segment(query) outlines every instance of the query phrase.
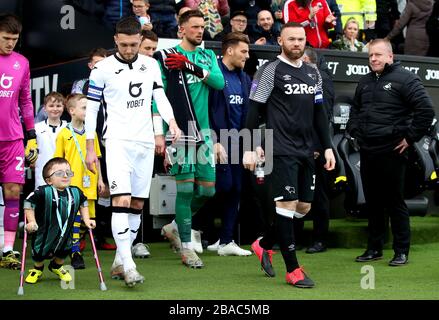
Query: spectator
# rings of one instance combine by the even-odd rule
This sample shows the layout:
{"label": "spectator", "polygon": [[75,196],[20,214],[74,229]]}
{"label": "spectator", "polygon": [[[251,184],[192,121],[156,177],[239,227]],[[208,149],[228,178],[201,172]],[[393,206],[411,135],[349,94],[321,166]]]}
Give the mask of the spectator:
{"label": "spectator", "polygon": [[336,19],[332,14],[326,1],[316,0],[289,0],[285,3],[284,10],[284,22],[293,22],[300,23],[305,28],[308,44],[315,48],[327,48],[330,44],[327,32],[329,28],[334,28]]}
{"label": "spectator", "polygon": [[399,20],[395,25],[392,31],[387,35],[387,39],[391,40],[403,30],[406,25],[407,27],[404,49],[404,54],[416,55],[423,56],[427,55],[429,48],[429,38],[426,29],[426,24],[433,10],[433,0],[420,0],[414,1],[412,0],[407,2],[407,4]]}
{"label": "spectator", "polygon": [[431,56],[439,57],[439,43],[438,41],[434,41],[439,33],[439,0],[435,0],[435,2],[432,13],[427,23],[427,32],[429,36],[430,41],[430,45],[429,54]]}
{"label": "spectator", "polygon": [[149,0],[131,0],[133,13],[135,14],[139,21],[142,26],[142,30],[152,30],[153,26],[151,22],[151,18],[149,14],[147,12],[150,7]]}
{"label": "spectator", "polygon": [[113,29],[116,24],[121,18],[126,16],[131,15],[132,11],[131,5],[129,0],[104,0],[104,8],[105,12],[103,18],[106,25]]}
{"label": "spectator", "polygon": [[348,19],[352,17],[356,19],[359,23],[360,27],[360,41],[368,41],[376,37],[375,32],[375,23],[377,18],[376,13],[376,0],[337,0],[338,5],[341,13],[341,18],[343,26],[345,25]]}
{"label": "spectator", "polygon": [[340,10],[338,4],[336,0],[326,0],[330,10],[335,17],[336,17],[335,26],[334,28],[329,30],[328,35],[332,41],[334,41],[342,37],[343,33],[343,25],[341,19],[341,15]]}
{"label": "spectator", "polygon": [[184,5],[184,1],[168,0],[149,0],[150,6],[149,11],[153,25],[153,29],[157,35],[161,38],[177,38],[177,22],[176,17],[178,12]]}
{"label": "spectator", "polygon": [[434,117],[433,104],[419,77],[401,66],[400,62],[394,62],[391,43],[384,39],[377,39],[369,44],[369,63],[372,71],[361,78],[357,87],[347,127],[348,134],[357,139],[360,149],[361,175],[368,214],[368,226],[369,234],[367,247],[365,252],[356,258],[356,262],[366,262],[381,259],[385,239],[387,214],[390,215],[393,238],[394,257],[389,262],[389,266],[399,266],[407,264],[410,245],[410,226],[409,213],[404,200],[404,187],[408,153],[407,148],[426,134]]}
{"label": "spectator", "polygon": [[331,46],[336,49],[357,52],[367,52],[367,47],[362,42],[358,41],[359,27],[359,23],[354,18],[350,18],[346,23],[343,30],[343,37],[333,42]]}
{"label": "spectator", "polygon": [[223,37],[229,33],[232,32],[237,32],[246,33],[248,19],[247,18],[247,14],[243,11],[234,11],[230,16],[230,18],[229,25],[225,27],[223,31],[216,36],[214,40],[218,41],[222,41]]}
{"label": "spectator", "polygon": [[257,26],[249,30],[249,35],[252,43],[259,45],[278,45],[278,39],[279,33],[276,33],[273,27],[274,23],[273,17],[271,11],[267,10],[263,10],[258,13],[257,18]]}
{"label": "spectator", "polygon": [[375,27],[376,34],[378,38],[384,38],[392,29],[395,23],[400,17],[400,13],[398,7],[397,0],[376,0],[376,8],[377,18],[376,22]]}
{"label": "spectator", "polygon": [[240,11],[244,11],[247,15],[249,29],[257,25],[257,17],[258,13],[262,10],[270,10],[271,0],[230,0],[228,1],[230,9],[230,12]]}
{"label": "spectator", "polygon": [[283,23],[283,10],[286,0],[272,0],[271,3],[270,9],[273,14],[274,18],[274,29],[276,33],[279,33],[282,25]]}
{"label": "spectator", "polygon": [[221,18],[229,13],[229,8],[227,0],[185,0],[185,5],[193,10],[196,9],[200,10],[204,14],[205,23],[204,40],[211,40],[224,29],[221,20]]}
{"label": "spectator", "polygon": [[61,120],[61,116],[65,108],[65,99],[59,92],[52,92],[45,96],[43,108],[48,116],[46,120],[36,123],[35,128],[37,139],[37,143],[39,147],[39,156],[35,164],[35,189],[46,184],[42,174],[44,165],[52,158],[55,151],[55,147],[56,138],[60,130],[66,126],[68,122]]}

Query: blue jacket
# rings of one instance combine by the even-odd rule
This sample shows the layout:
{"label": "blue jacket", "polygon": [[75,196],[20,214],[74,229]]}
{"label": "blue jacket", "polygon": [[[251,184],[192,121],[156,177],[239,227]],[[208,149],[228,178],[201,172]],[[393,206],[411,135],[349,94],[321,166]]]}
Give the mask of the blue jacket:
{"label": "blue jacket", "polygon": [[[218,64],[224,76],[226,85],[223,90],[218,90],[210,89],[209,100],[209,115],[211,128],[215,131],[218,140],[213,143],[218,141],[220,137],[220,129],[231,129],[232,127],[230,116],[230,105],[229,100],[230,92],[227,83],[227,77],[225,71],[226,67],[219,58]],[[217,192],[229,192],[233,190],[240,193],[242,185],[242,174],[243,168],[241,164],[237,164],[233,165],[229,164],[216,164],[216,183],[215,187]],[[241,130],[245,125],[245,121],[249,104],[249,95],[251,84],[251,78],[242,70],[238,73],[243,89],[243,104]],[[240,154],[239,160],[241,163],[242,157]]]}
{"label": "blue jacket", "polygon": [[[224,76],[226,85],[223,90],[218,90],[210,89],[209,96],[209,115],[211,127],[215,132],[217,136],[219,140],[220,129],[231,129],[231,121],[229,117],[230,111],[230,105],[229,100],[230,92],[227,85],[227,78],[225,74],[226,67],[220,59],[218,59],[218,64]],[[243,107],[243,113],[241,127],[242,129],[244,126],[249,103],[249,94],[251,83],[251,78],[242,70],[238,73],[243,89],[244,100]]]}

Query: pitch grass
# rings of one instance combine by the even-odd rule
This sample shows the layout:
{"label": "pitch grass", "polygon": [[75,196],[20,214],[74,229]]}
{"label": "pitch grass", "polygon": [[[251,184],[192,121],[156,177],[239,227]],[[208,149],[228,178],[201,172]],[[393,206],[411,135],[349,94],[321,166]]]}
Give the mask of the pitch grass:
{"label": "pitch grass", "polygon": [[[16,296],[19,280],[19,271],[0,269],[0,300],[14,299],[45,300],[65,299],[82,300],[109,300],[113,299],[124,300],[144,299],[165,300],[236,300],[245,299],[268,300],[272,299],[291,300],[344,299],[348,300],[389,299],[439,299],[439,243],[413,245],[410,254],[410,263],[403,267],[389,267],[387,263],[394,253],[390,250],[384,250],[384,259],[370,263],[375,272],[375,289],[361,289],[360,285],[363,275],[360,269],[365,265],[354,262],[354,257],[362,253],[362,249],[330,249],[324,253],[311,255],[298,251],[299,262],[304,265],[311,278],[317,283],[314,289],[297,289],[285,283],[285,271],[281,254],[274,255],[274,264],[277,274],[276,278],[266,278],[260,269],[258,260],[254,255],[249,257],[220,257],[211,252],[202,253],[202,259],[207,267],[199,270],[188,269],[181,264],[179,256],[170,250],[168,244],[163,242],[150,244],[152,258],[136,261],[138,269],[146,278],[145,283],[132,288],[127,288],[123,281],[113,280],[108,276],[114,252],[98,251],[103,268],[108,291],[100,292],[96,269],[89,244],[84,254],[87,269],[75,271],[75,290],[63,290],[54,274],[47,270],[47,262],[42,281],[34,285],[24,284],[25,296]],[[33,264],[29,259],[26,264],[27,271]]]}

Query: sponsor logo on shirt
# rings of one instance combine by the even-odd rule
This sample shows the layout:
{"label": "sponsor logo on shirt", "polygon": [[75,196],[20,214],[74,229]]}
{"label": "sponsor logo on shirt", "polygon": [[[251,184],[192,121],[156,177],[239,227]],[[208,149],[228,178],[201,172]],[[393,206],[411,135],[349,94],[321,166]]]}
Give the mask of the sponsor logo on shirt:
{"label": "sponsor logo on shirt", "polygon": [[7,98],[11,98],[14,92],[13,90],[6,90],[12,87],[13,83],[13,77],[11,76],[7,76],[7,75],[3,73],[0,79],[0,98],[2,97]]}
{"label": "sponsor logo on shirt", "polygon": [[134,98],[135,98],[139,97],[142,93],[142,89],[141,87],[143,83],[134,83],[130,82],[129,87],[129,94]]}
{"label": "sponsor logo on shirt", "polygon": [[290,81],[291,80],[291,76],[287,74],[283,76],[282,77],[284,81]]}
{"label": "sponsor logo on shirt", "polygon": [[13,77],[11,76],[7,76],[3,73],[0,79],[0,85],[3,89],[7,89],[11,88],[11,87],[13,83]]}

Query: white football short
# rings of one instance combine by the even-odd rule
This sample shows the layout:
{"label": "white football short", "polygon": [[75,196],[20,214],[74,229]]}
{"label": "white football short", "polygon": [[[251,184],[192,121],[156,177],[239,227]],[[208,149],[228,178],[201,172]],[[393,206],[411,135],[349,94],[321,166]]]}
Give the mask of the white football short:
{"label": "white football short", "polygon": [[133,197],[145,199],[149,197],[154,160],[154,144],[148,143],[124,140],[108,139],[105,141],[106,153],[107,174],[111,196],[125,195],[129,195]]}

